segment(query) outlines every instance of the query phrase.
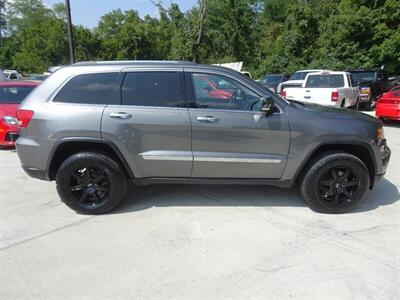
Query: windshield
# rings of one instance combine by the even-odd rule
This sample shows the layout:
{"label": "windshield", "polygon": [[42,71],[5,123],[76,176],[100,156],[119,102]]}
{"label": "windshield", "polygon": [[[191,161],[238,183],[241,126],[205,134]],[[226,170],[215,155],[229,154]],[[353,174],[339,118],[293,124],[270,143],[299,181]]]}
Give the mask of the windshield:
{"label": "windshield", "polygon": [[329,75],[309,75],[305,86],[307,88],[339,88],[344,86],[344,76],[340,74],[333,74]]}
{"label": "windshield", "polygon": [[375,80],[375,72],[371,71],[368,71],[364,72],[350,72],[352,76],[355,81],[371,81]]}
{"label": "windshield", "polygon": [[296,72],[291,75],[289,79],[290,80],[304,80],[307,75],[308,74],[312,72],[308,72],[306,71],[304,72]]}
{"label": "windshield", "polygon": [[269,84],[267,83],[272,84],[279,84],[281,82],[282,78],[282,76],[280,75],[267,75],[269,76],[265,76],[262,80],[264,83]]}
{"label": "windshield", "polygon": [[12,104],[20,104],[28,94],[32,91],[34,87],[0,87],[0,104],[5,104],[3,103]]}

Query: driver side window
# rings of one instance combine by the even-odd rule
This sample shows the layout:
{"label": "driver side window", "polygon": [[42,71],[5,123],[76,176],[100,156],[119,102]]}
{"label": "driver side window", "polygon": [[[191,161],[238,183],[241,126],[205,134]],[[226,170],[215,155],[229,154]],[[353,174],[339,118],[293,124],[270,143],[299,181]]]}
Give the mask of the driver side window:
{"label": "driver side window", "polygon": [[239,82],[225,76],[219,75],[200,73],[192,73],[194,91],[196,102],[196,108],[216,109],[223,110],[251,110],[260,99],[260,96]]}

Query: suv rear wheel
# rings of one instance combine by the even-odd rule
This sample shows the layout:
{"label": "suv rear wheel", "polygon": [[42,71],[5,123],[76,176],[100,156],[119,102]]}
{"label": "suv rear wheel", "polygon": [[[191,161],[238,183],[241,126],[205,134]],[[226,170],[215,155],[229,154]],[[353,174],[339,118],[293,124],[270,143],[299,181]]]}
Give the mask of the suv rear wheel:
{"label": "suv rear wheel", "polygon": [[370,181],[369,173],[364,163],[359,159],[353,155],[346,153],[341,152],[337,153],[327,153],[316,158],[304,175],[301,182],[301,194],[312,210],[324,213],[344,213],[352,209],[358,205],[368,190]]}
{"label": "suv rear wheel", "polygon": [[57,190],[63,202],[72,209],[79,213],[90,214],[102,214],[110,211],[120,203],[124,195],[126,188],[126,179],[125,174],[118,162],[105,155],[93,152],[82,152],[72,155],[63,162],[58,170],[56,177]]}

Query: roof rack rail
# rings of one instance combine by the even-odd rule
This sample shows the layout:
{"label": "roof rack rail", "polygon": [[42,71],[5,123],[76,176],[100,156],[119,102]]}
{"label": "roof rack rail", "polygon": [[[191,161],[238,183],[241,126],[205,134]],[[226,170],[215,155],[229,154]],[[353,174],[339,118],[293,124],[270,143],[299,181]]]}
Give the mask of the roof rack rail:
{"label": "roof rack rail", "polygon": [[77,66],[96,65],[130,65],[151,64],[156,64],[175,65],[192,65],[196,64],[196,63],[188,61],[171,61],[165,60],[167,61],[159,60],[117,60],[113,61],[87,61],[74,63],[73,65]]}

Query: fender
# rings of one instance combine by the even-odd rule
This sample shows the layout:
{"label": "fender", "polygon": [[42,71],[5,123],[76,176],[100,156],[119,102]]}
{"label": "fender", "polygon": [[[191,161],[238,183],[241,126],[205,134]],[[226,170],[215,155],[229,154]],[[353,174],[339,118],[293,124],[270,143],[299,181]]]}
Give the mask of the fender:
{"label": "fender", "polygon": [[50,181],[53,176],[50,174],[51,170],[51,166],[53,162],[54,156],[60,146],[71,143],[77,143],[81,142],[94,144],[94,147],[99,144],[108,146],[118,158],[121,162],[122,166],[132,180],[134,178],[134,174],[132,170],[124,157],[121,153],[117,146],[111,141],[99,138],[87,137],[67,137],[59,140],[54,144],[50,152],[49,157],[47,161],[46,168],[46,178]]}

